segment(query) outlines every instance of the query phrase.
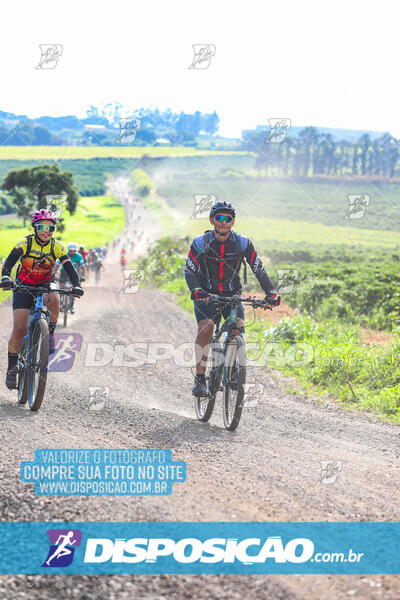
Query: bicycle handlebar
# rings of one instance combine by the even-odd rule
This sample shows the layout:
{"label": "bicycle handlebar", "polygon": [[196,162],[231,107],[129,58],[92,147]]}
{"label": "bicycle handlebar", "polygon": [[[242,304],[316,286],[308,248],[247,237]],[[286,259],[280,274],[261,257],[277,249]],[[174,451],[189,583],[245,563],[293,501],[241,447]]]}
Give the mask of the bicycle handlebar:
{"label": "bicycle handlebar", "polygon": [[13,289],[20,290],[32,295],[36,296],[40,294],[55,292],[66,295],[73,295],[72,290],[54,289],[46,287],[40,286],[35,286],[35,288],[30,286],[17,283],[9,281],[10,285],[6,288],[0,287],[0,290],[4,291],[8,291]]}
{"label": "bicycle handlebar", "polygon": [[229,303],[236,304],[243,303],[250,304],[254,308],[265,308],[271,310],[273,306],[267,303],[264,299],[260,299],[253,297],[242,297],[237,295],[231,296],[220,296],[213,294],[209,294],[210,299],[213,303],[218,304],[224,304]]}

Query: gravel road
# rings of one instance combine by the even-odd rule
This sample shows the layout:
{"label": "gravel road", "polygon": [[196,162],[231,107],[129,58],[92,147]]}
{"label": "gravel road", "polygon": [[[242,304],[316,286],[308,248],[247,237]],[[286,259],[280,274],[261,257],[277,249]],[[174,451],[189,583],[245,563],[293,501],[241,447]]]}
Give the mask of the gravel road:
{"label": "gravel road", "polygon": [[[220,400],[210,424],[199,423],[195,418],[191,390],[193,376],[189,367],[177,365],[173,358],[139,366],[118,366],[118,359],[105,366],[87,366],[88,349],[95,343],[108,344],[110,348],[139,342],[180,344],[194,342],[195,323],[192,317],[182,311],[168,294],[143,288],[136,294],[120,293],[123,279],[117,263],[108,261],[101,286],[88,283],[84,297],[76,302],[76,314],[71,317],[66,332],[82,334],[82,347],[70,371],[50,374],[43,407],[36,415],[16,404],[16,394],[0,387],[1,460],[0,517],[3,521],[331,521],[399,521],[399,454],[400,430],[363,415],[344,411],[330,401],[324,403],[285,392],[285,379],[267,369],[252,369],[249,379],[264,387],[257,406],[245,408],[238,431],[231,433],[224,431]],[[399,576],[330,576],[326,575],[234,576],[139,576],[0,576],[0,598],[52,600],[56,598],[93,599],[187,598],[210,599],[343,599],[348,598],[398,600],[400,596]],[[32,460],[35,449],[47,447],[92,448],[172,448],[174,460],[187,461],[187,482],[174,485],[173,495],[165,497],[37,497],[33,491],[33,485],[19,482],[20,460]],[[6,345],[11,323],[11,307],[8,301],[0,305],[0,355],[3,368],[6,363]],[[341,461],[342,467],[334,484],[321,484],[321,460]],[[95,410],[89,399],[89,386],[109,387],[110,397],[101,410]]]}

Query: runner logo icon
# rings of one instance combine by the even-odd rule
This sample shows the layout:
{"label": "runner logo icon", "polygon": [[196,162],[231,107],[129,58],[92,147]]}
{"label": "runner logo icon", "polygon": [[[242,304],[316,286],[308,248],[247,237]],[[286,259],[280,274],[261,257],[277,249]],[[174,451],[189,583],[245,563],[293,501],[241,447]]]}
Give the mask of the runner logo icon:
{"label": "runner logo icon", "polygon": [[50,548],[46,559],[41,566],[44,567],[67,567],[72,563],[74,555],[75,548],[80,546],[82,539],[82,534],[80,530],[76,529],[51,529],[47,531],[50,543]]}

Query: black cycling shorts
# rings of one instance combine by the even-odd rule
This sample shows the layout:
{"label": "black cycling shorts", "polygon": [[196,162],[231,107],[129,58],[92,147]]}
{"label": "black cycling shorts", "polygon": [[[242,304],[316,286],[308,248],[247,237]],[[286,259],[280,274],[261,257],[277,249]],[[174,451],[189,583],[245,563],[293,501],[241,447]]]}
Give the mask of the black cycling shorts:
{"label": "black cycling shorts", "polygon": [[[204,319],[214,319],[216,312],[216,306],[211,300],[207,303],[201,301],[195,300],[194,305],[195,315],[198,322]],[[241,302],[236,308],[238,318],[245,319],[244,311],[244,307]],[[230,311],[231,306],[227,302],[226,306],[222,306],[222,315],[224,319],[228,318]]]}
{"label": "black cycling shorts", "polygon": [[[26,292],[15,290],[14,289],[13,294],[12,306],[13,310],[22,308],[26,309],[30,309],[34,307],[34,302],[35,304],[36,297]],[[49,287],[50,292],[50,282],[45,282],[40,285],[43,287]],[[28,287],[34,289],[38,286],[32,285]],[[21,281],[22,285],[27,285]]]}
{"label": "black cycling shorts", "polygon": [[69,278],[68,275],[64,269],[61,269],[59,275],[59,280],[63,282],[64,282],[70,279]]}

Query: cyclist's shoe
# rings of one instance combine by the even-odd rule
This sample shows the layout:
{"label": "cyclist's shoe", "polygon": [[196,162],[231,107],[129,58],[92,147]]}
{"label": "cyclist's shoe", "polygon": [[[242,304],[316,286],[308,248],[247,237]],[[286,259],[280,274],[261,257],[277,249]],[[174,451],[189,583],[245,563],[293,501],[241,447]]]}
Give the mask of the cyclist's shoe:
{"label": "cyclist's shoe", "polygon": [[192,395],[197,396],[207,396],[207,387],[205,377],[206,376],[197,374],[195,378],[195,384],[192,390]]}
{"label": "cyclist's shoe", "polygon": [[54,354],[56,349],[55,346],[55,340],[54,333],[49,333],[49,355]]}
{"label": "cyclist's shoe", "polygon": [[5,383],[8,389],[17,389],[17,378],[18,370],[17,366],[7,370],[6,378]]}
{"label": "cyclist's shoe", "polygon": [[71,306],[70,310],[71,314],[74,314],[75,312],[74,306]]}

